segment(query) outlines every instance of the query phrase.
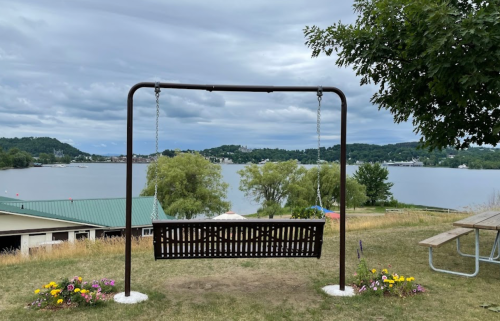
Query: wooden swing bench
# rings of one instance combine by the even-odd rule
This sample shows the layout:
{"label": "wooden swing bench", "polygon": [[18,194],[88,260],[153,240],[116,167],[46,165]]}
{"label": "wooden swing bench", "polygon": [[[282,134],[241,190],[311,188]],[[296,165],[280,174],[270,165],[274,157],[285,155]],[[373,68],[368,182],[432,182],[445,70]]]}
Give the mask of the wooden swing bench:
{"label": "wooden swing bench", "polygon": [[152,224],[154,233],[153,239],[155,259],[186,259],[209,258],[269,258],[292,257],[313,257],[320,258],[323,239],[323,234],[325,221],[320,219],[297,220],[289,219],[250,219],[246,220],[154,220]]}

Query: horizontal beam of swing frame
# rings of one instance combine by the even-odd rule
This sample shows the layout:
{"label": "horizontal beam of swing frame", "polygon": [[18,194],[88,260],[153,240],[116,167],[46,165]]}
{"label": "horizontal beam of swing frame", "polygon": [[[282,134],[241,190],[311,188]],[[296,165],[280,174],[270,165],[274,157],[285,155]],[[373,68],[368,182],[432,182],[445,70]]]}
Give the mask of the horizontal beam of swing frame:
{"label": "horizontal beam of swing frame", "polygon": [[131,264],[132,213],[132,170],[133,140],[133,97],[135,92],[141,88],[155,88],[158,83],[160,88],[175,89],[216,91],[239,92],[317,92],[321,88],[323,92],[332,92],[337,94],[341,100],[341,143],[340,170],[341,174],[340,191],[340,264],[339,289],[345,291],[345,205],[346,197],[345,193],[346,179],[346,137],[347,103],[346,98],[343,92],[339,89],[335,87],[293,86],[257,86],[235,85],[214,85],[167,83],[142,82],[136,84],[129,90],[127,102],[127,153],[126,176],[126,235],[125,258],[125,297],[130,296]]}

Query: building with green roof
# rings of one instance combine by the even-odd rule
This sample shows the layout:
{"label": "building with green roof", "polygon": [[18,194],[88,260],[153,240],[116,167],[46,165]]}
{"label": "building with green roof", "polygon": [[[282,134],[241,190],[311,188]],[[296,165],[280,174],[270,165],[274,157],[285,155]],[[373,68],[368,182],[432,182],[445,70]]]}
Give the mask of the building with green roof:
{"label": "building with green roof", "polygon": [[[125,234],[126,198],[98,199],[78,199],[35,201],[27,201],[2,197],[0,201],[0,252],[13,249],[20,249],[22,253],[28,254],[31,247],[48,246],[65,241],[71,241],[84,238],[93,239],[101,237],[121,236]],[[134,197],[132,201],[132,235],[137,236],[152,236],[151,214],[153,209],[153,197]],[[158,219],[175,219],[166,215],[160,206],[158,206]]]}

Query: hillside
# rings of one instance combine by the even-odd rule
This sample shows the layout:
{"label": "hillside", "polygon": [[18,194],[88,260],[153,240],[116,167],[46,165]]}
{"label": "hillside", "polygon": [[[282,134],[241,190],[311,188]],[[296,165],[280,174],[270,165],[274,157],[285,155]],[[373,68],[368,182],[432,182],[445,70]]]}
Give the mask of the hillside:
{"label": "hillside", "polygon": [[[354,143],[346,145],[348,164],[354,164],[358,162],[386,162],[409,161],[416,159],[424,162],[425,166],[435,166],[455,168],[462,164],[466,164],[470,168],[481,169],[500,169],[500,150],[496,148],[482,147],[476,147],[458,151],[452,148],[447,148],[440,151],[436,150],[431,152],[425,149],[419,149],[417,141],[402,143],[382,145]],[[303,164],[313,164],[317,162],[317,149],[293,150],[262,148],[251,149],[238,145],[224,145],[219,147],[201,150],[199,154],[211,158],[214,163],[226,158],[234,163],[243,164],[250,162],[256,163],[267,159],[272,162],[289,160],[294,159],[299,161]],[[340,160],[340,145],[321,148],[321,160],[332,162]],[[161,154],[171,157],[175,155],[175,150],[166,150]]]}
{"label": "hillside", "polygon": [[34,157],[38,157],[40,153],[53,154],[54,150],[62,150],[64,154],[68,156],[75,157],[79,155],[83,155],[87,156],[91,154],[89,154],[81,151],[66,143],[63,143],[58,140],[54,138],[44,137],[34,137],[12,138],[5,138],[1,137],[0,140],[0,147],[5,151],[6,151],[12,148],[17,148],[22,151],[25,151],[29,153]]}

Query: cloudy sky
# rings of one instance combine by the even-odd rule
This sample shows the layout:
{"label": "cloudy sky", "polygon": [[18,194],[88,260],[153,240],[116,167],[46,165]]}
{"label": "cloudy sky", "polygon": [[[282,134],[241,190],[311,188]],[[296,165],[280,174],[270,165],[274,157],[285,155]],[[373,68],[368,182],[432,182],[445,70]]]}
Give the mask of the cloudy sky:
{"label": "cloudy sky", "polygon": [[[0,137],[49,136],[71,144],[85,152],[100,154],[118,154],[126,152],[126,97],[131,86],[138,82],[155,81],[183,83],[294,86],[336,86],[346,93],[348,104],[348,143],[386,144],[418,140],[410,123],[394,124],[390,113],[371,104],[369,100],[377,87],[361,86],[352,69],[335,67],[335,57],[310,58],[311,51],[304,45],[303,27],[307,25],[328,26],[340,20],[348,24],[355,20],[351,1],[262,0],[244,1],[214,0],[149,0],[145,1],[59,0],[0,0]],[[163,89],[161,95],[159,149],[202,149],[228,144],[245,145],[252,148],[272,148],[303,149],[316,147],[316,115],[317,101],[314,93],[230,93]],[[153,89],[140,89],[135,96],[134,121],[134,153],[154,153],[155,125],[155,105]],[[322,146],[339,144],[340,122],[340,100],[334,93],[324,95],[322,106]]]}

